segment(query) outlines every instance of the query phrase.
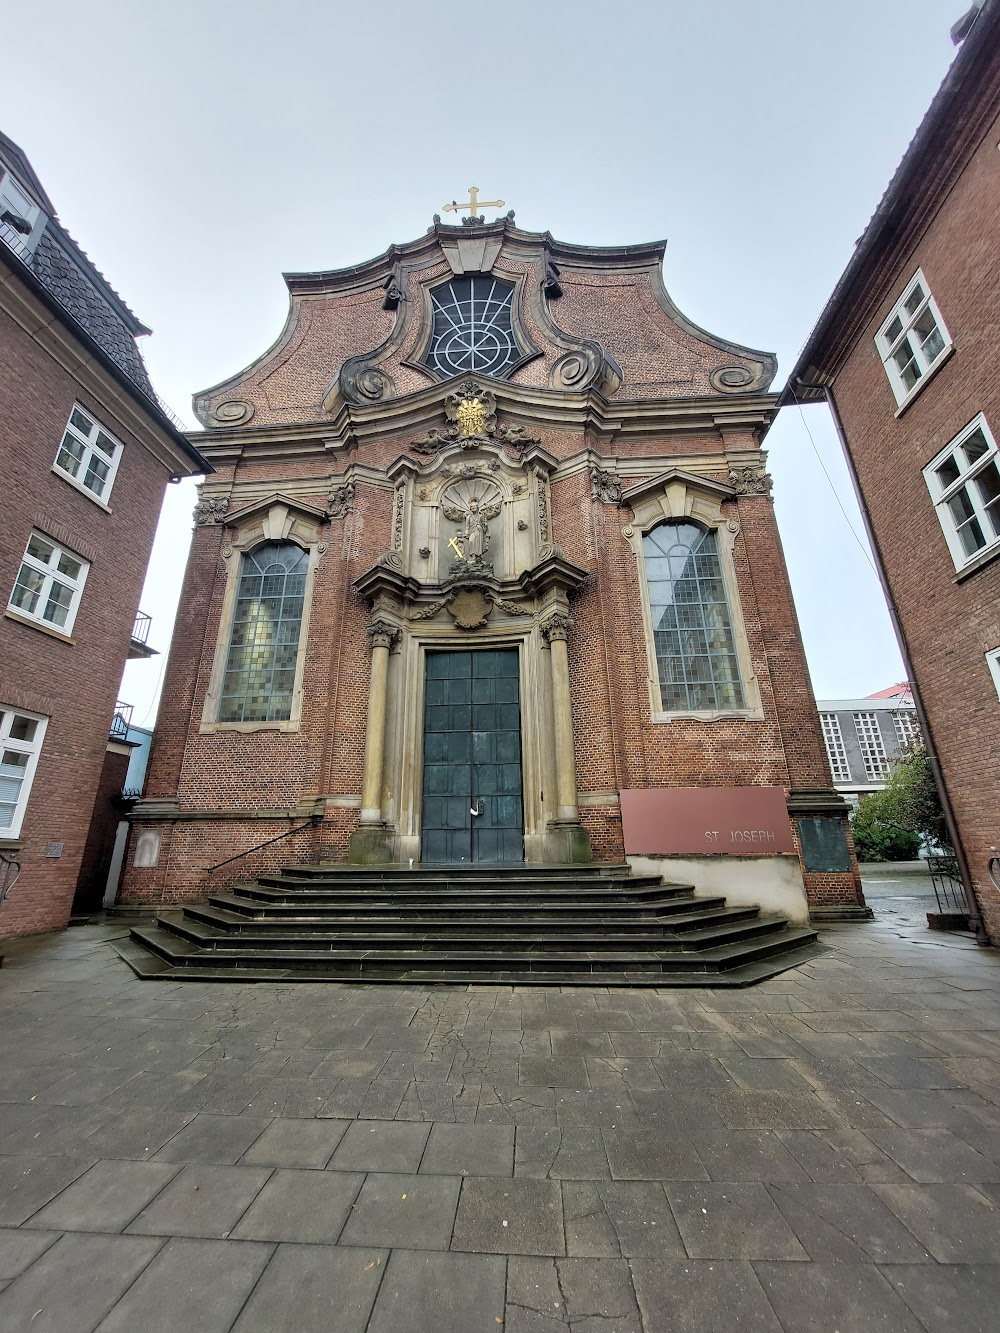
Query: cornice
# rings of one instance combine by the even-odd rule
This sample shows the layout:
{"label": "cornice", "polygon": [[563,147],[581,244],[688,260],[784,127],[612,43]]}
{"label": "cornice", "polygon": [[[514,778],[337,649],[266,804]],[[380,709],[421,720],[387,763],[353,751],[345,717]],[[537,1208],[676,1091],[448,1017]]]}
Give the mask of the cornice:
{"label": "cornice", "polygon": [[[609,444],[618,439],[668,435],[743,432],[762,440],[777,411],[778,395],[769,393],[649,400],[607,399],[597,388],[578,393],[512,384],[501,380],[488,381],[505,421],[526,426],[586,432],[597,441]],[[455,387],[450,380],[371,407],[353,405],[341,400],[328,422],[216,429],[193,433],[189,437],[203,455],[215,464],[276,461],[325,452],[348,453],[359,446],[389,437],[417,435],[441,421],[444,397]]]}
{"label": "cornice", "polygon": [[380,255],[356,265],[317,272],[287,272],[282,275],[291,293],[326,293],[349,294],[373,289],[384,284],[397,264],[422,265],[441,254],[441,244],[471,237],[501,242],[511,256],[519,251],[536,256],[542,251],[550,258],[577,268],[633,270],[644,270],[662,264],[667,242],[663,240],[620,246],[589,246],[557,241],[550,232],[533,232],[518,228],[508,216],[474,227],[454,226],[435,221],[424,235],[406,243],[392,245]]}

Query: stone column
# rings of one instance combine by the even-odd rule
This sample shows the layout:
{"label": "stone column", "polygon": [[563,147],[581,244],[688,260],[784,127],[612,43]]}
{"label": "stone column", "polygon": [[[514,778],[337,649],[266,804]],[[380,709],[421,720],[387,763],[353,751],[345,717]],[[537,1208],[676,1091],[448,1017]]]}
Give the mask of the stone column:
{"label": "stone column", "polygon": [[557,614],[546,621],[540,630],[550,645],[558,816],[550,824],[548,836],[548,860],[564,862],[588,862],[592,859],[589,834],[580,824],[577,800],[577,786],[568,659],[568,633],[573,622],[567,614]]}
{"label": "stone column", "polygon": [[391,846],[382,818],[381,803],[383,786],[388,672],[390,649],[401,633],[397,627],[386,620],[375,619],[369,627],[368,632],[372,645],[360,826],[351,837],[349,860],[356,864],[384,863],[391,860]]}

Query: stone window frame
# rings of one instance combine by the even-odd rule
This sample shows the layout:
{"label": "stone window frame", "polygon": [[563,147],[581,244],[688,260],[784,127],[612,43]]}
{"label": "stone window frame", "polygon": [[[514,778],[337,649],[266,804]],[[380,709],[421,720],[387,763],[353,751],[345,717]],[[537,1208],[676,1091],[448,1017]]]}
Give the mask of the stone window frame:
{"label": "stone window frame", "polygon": [[[722,512],[722,500],[732,498],[732,487],[693,476],[678,476],[632,500],[634,519],[623,531],[636,559],[645,643],[651,722],[657,724],[686,720],[709,722],[764,719],[758,679],[753,664],[742,609],[742,601],[735,567],[734,550],[740,524]],[[644,535],[662,524],[692,522],[715,533],[719,558],[728,601],[732,628],[745,702],[743,707],[705,710],[665,710],[662,705],[643,541]]]}
{"label": "stone window frame", "polygon": [[486,381],[508,382],[525,364],[541,355],[541,350],[530,335],[525,316],[525,304],[527,297],[526,273],[507,272],[494,260],[493,264],[478,271],[470,269],[461,273],[452,270],[420,284],[420,311],[416,322],[419,331],[416,342],[409,354],[403,359],[402,364],[423,372],[433,378],[436,383],[452,384],[464,377],[474,376],[479,372],[465,372],[461,375],[446,376],[425,362],[433,339],[434,321],[433,292],[461,277],[492,277],[514,286],[511,308],[513,336],[519,355],[500,377],[480,374],[480,378]]}
{"label": "stone window frame", "polygon": [[[226,732],[254,733],[262,731],[297,732],[301,729],[303,685],[316,571],[320,560],[327,548],[321,537],[321,524],[317,515],[286,502],[258,505],[230,517],[226,526],[236,528],[233,540],[222,549],[226,580],[210,678],[203,705],[199,734]],[[287,542],[297,545],[307,553],[308,559],[290,716],[284,720],[248,721],[219,721],[223,685],[236,606],[242,556],[269,542]]]}

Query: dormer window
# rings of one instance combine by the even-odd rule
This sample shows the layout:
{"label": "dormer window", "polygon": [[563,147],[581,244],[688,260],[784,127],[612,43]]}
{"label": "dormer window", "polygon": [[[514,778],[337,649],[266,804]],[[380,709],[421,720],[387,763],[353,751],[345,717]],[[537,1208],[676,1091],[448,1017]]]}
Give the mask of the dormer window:
{"label": "dormer window", "polygon": [[514,284],[487,274],[456,278],[430,292],[433,322],[430,344],[423,362],[446,379],[471,372],[494,377],[504,377],[523,357],[515,337],[512,316]]}
{"label": "dormer window", "polygon": [[0,237],[15,249],[26,246],[40,211],[9,171],[0,175]]}

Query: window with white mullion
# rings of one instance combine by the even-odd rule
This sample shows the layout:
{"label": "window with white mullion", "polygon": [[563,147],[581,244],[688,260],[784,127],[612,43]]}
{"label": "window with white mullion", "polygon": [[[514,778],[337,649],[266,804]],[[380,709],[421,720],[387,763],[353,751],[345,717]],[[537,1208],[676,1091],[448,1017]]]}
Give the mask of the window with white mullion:
{"label": "window with white mullion", "polygon": [[71,413],[52,469],[67,478],[102,502],[106,502],[110,494],[122,451],[122,445],[115,439],[95,420],[76,404]]}
{"label": "window with white mullion", "polygon": [[902,709],[893,712],[893,720],[898,744],[901,751],[905,751],[912,745],[921,741],[920,732],[914,709]]}
{"label": "window with white mullion", "polygon": [[68,633],[72,630],[89,567],[88,563],[41,533],[33,532],[30,536],[8,604],[9,609],[40,623]]}
{"label": "window with white mullion", "polygon": [[0,837],[15,837],[19,834],[47,722],[45,717],[28,713],[0,704]]}
{"label": "window with white mullion", "polygon": [[820,715],[825,744],[834,782],[847,782],[851,780],[851,775],[839,720],[835,713],[824,713]]}
{"label": "window with white mullion", "polygon": [[873,712],[854,713],[853,718],[868,781],[878,781],[885,777],[888,771],[889,765],[878,723],[878,715]]}
{"label": "window with white mullion", "polygon": [[922,273],[918,270],[876,336],[876,344],[898,403],[904,402],[950,344],[950,338]]}
{"label": "window with white mullion", "polygon": [[1000,469],[998,465],[997,446],[983,415],[979,414],[924,470],[924,475],[956,567],[960,568],[980,553],[1000,542]]}

